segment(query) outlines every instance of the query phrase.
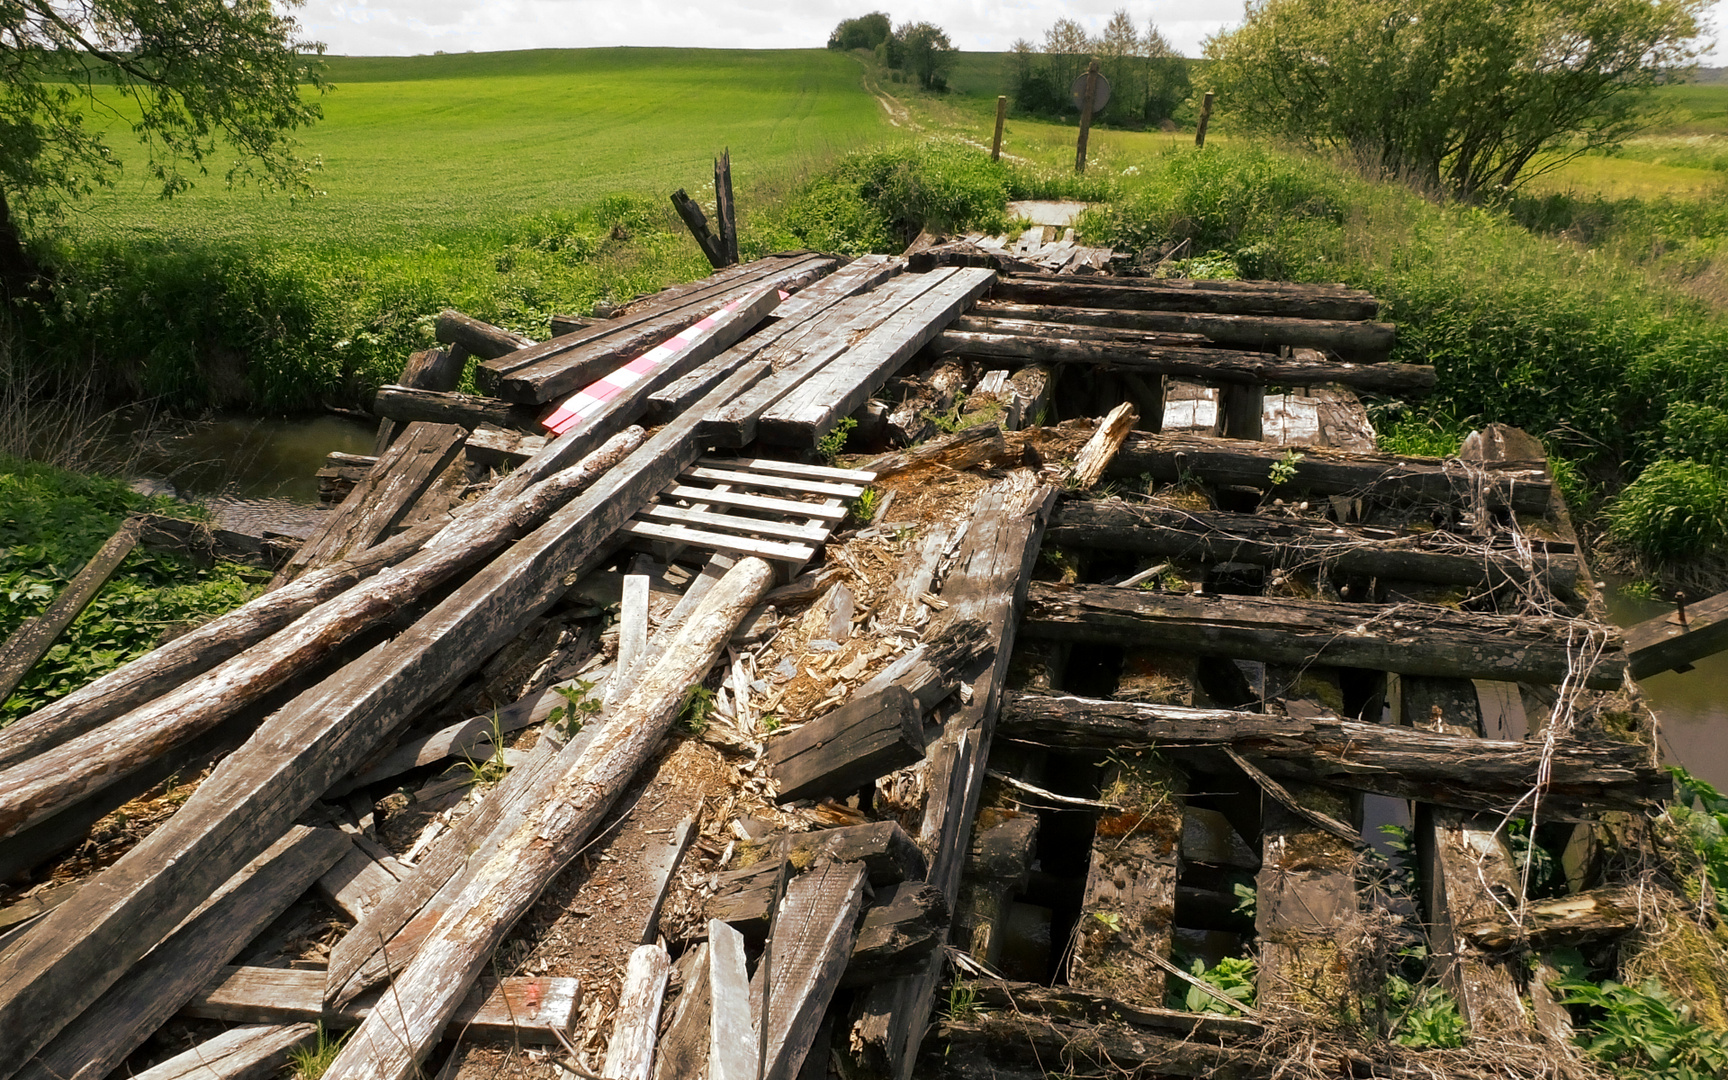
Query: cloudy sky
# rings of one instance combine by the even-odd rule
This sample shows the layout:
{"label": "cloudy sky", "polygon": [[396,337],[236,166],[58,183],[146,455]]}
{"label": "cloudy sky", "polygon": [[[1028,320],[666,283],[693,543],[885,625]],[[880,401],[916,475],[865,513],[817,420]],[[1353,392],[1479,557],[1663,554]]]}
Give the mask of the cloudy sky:
{"label": "cloudy sky", "polygon": [[[1187,55],[1198,55],[1205,36],[1241,18],[1242,0],[898,0],[885,4],[854,0],[732,0],[727,4],[708,0],[312,0],[306,0],[299,17],[309,36],[327,43],[332,54],[394,55],[529,48],[634,45],[755,48],[820,47],[838,20],[880,7],[899,21],[912,17],[938,22],[962,50],[1004,50],[1019,36],[1036,41],[1055,19],[1067,15],[1098,31],[1114,9],[1125,5],[1140,25],[1154,20],[1169,40]],[[1718,49],[1718,64],[1728,53]]]}

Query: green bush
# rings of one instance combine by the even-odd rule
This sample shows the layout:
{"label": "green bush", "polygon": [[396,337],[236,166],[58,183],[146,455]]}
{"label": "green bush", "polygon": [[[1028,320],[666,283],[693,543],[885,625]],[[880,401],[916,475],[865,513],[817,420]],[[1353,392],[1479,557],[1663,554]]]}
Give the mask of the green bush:
{"label": "green bush", "polygon": [[1011,190],[1010,168],[959,142],[937,140],[915,145],[902,145],[849,154],[793,194],[780,218],[780,226],[799,242],[821,250],[850,254],[899,252],[925,228],[947,232],[970,230],[1001,232],[1007,228],[1005,210]]}
{"label": "green bush", "polygon": [[1678,402],[1669,407],[1662,421],[1663,448],[1670,457],[1695,461],[1714,466],[1728,466],[1728,411],[1710,404]]}
{"label": "green bush", "polygon": [[1728,475],[1721,468],[1690,461],[1660,461],[1650,466],[1611,502],[1608,513],[1610,536],[1643,556],[1658,560],[1683,559],[1707,554],[1728,548]]}
{"label": "green bush", "polygon": [[[12,722],[155,647],[165,631],[206,620],[252,598],[267,577],[224,562],[203,570],[184,559],[139,548],[133,550],[116,574],[0,708],[0,726]],[[83,475],[0,455],[0,601],[0,641],[12,633],[24,620],[39,615],[115,531],[126,513],[150,504],[119,481]]]}

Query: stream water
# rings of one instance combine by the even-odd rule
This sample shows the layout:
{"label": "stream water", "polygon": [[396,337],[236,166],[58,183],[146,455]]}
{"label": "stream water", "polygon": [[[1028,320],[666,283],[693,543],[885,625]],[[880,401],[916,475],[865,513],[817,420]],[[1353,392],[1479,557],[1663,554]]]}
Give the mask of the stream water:
{"label": "stream water", "polygon": [[[1728,790],[1728,652],[1701,659],[1688,673],[1664,672],[1639,681],[1660,722],[1660,745],[1664,761],[1683,766],[1695,776],[1721,790]],[[1612,580],[1608,594],[1611,619],[1622,627],[1673,611],[1672,605],[1654,601],[1642,601],[1619,595]]]}

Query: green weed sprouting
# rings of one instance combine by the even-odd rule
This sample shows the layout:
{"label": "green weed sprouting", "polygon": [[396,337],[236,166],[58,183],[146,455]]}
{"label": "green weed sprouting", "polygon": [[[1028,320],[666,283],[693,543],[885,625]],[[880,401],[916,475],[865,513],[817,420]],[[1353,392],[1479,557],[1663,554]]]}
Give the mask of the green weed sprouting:
{"label": "green weed sprouting", "polygon": [[498,712],[494,711],[490,721],[489,741],[493,751],[488,757],[478,760],[464,753],[464,762],[471,774],[471,786],[489,786],[502,780],[508,773],[510,767],[507,760]]}
{"label": "green weed sprouting", "polygon": [[857,425],[857,420],[851,417],[846,417],[837,421],[833,429],[817,441],[816,451],[823,461],[831,465],[842,451],[848,438]]}
{"label": "green weed sprouting", "polygon": [[[1253,1008],[1256,992],[1256,962],[1250,958],[1224,957],[1216,966],[1208,968],[1203,960],[1195,958],[1190,969],[1192,975],[1222,992],[1224,996],[1241,1003],[1244,1007]],[[1187,985],[1183,1005],[1187,1012],[1241,1015],[1243,1010],[1234,1009],[1198,987]]]}
{"label": "green weed sprouting", "polygon": [[290,1051],[289,1058],[296,1080],[320,1080],[334,1061],[350,1032],[346,1031],[334,1035],[326,1030],[321,1021],[317,1026],[315,1039],[310,1045],[298,1047]]}
{"label": "green weed sprouting", "polygon": [[1560,994],[1559,1003],[1586,1009],[1590,1025],[1576,1039],[1591,1055],[1612,1068],[1617,1075],[1658,1080],[1709,1080],[1728,1074],[1728,1034],[1706,1027],[1693,1017],[1691,1007],[1675,1000],[1654,977],[1635,988],[1610,980],[1598,984],[1589,980],[1575,950],[1559,950],[1555,956],[1563,976],[1550,987]]}
{"label": "green weed sprouting", "polygon": [[979,1012],[976,989],[965,980],[957,978],[948,988],[946,1015],[949,1020],[962,1021],[974,1018]]}
{"label": "green weed sprouting", "polygon": [[680,708],[679,724],[688,734],[701,735],[707,730],[716,699],[715,692],[699,684],[694,684],[687,689],[685,698]]}
{"label": "green weed sprouting", "polygon": [[1387,1001],[1397,1013],[1391,1031],[1392,1038],[1398,1043],[1413,1048],[1454,1048],[1464,1045],[1465,1027],[1455,999],[1449,992],[1433,984],[1413,984],[1394,972],[1388,976],[1385,986]]}
{"label": "green weed sprouting", "polygon": [[567,740],[581,731],[587,722],[603,710],[603,702],[590,696],[596,685],[596,681],[576,679],[568,685],[555,685],[551,689],[565,700],[565,704],[554,707],[549,713],[547,722]]}
{"label": "green weed sprouting", "polygon": [[1295,478],[1299,463],[1305,458],[1304,454],[1293,449],[1288,449],[1280,459],[1269,467],[1269,483],[1273,486],[1282,486],[1288,484]]}
{"label": "green weed sprouting", "polygon": [[849,513],[853,520],[861,524],[868,524],[874,517],[881,498],[878,488],[866,488],[858,497],[850,508]]}

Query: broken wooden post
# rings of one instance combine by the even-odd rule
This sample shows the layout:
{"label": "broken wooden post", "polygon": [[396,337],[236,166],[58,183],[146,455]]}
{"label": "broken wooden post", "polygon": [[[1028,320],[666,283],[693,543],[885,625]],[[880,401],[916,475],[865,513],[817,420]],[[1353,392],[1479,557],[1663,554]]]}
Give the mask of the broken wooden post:
{"label": "broken wooden post", "polygon": [[710,943],[700,942],[686,952],[674,966],[673,979],[681,986],[672,1017],[656,1047],[653,1080],[680,1080],[701,1075],[705,1065],[710,1059],[712,995],[711,988]]}
{"label": "broken wooden post", "polygon": [[1138,414],[1131,404],[1124,403],[1117,406],[1099,422],[1097,429],[1078,454],[1072,471],[1072,483],[1075,489],[1081,491],[1089,490],[1103,475],[1138,418]]}
{"label": "broken wooden post", "polygon": [[767,1050],[767,1067],[762,1080],[796,1080],[851,954],[857,921],[862,909],[866,871],[860,864],[830,864],[800,876],[788,887],[779,922],[784,931],[776,945],[779,958],[773,969],[768,1017],[763,1016],[759,1005],[765,991],[760,969],[752,983],[756,1007],[756,1028]]}
{"label": "broken wooden post", "polygon": [[1195,145],[1198,149],[1204,147],[1215,94],[1210,90],[1205,92],[1202,103],[1201,114],[1198,120]]}
{"label": "broken wooden post", "polygon": [[[460,345],[470,353],[485,360],[492,360],[538,344],[534,340],[450,309],[439,312],[435,324],[435,335],[438,341],[453,345]],[[426,389],[454,389],[453,379],[451,386],[427,386]],[[405,381],[403,385],[419,385]]]}
{"label": "broken wooden post", "polygon": [[849,795],[883,775],[924,759],[923,719],[917,703],[908,691],[895,685],[878,694],[852,697],[846,704],[788,734],[769,740],[764,757],[780,788],[779,801]]}
{"label": "broken wooden post", "polygon": [[685,224],[712,267],[717,270],[729,265],[727,254],[720,241],[713,233],[699,205],[681,187],[670,196],[676,211]]}
{"label": "broken wooden post", "polygon": [[639,943],[643,945],[654,944],[658,937],[660,916],[666,900],[677,879],[677,873],[684,856],[695,839],[698,831],[699,815],[693,814],[682,819],[672,831],[668,856],[663,873],[659,876]]}
{"label": "broken wooden post", "polygon": [[137,543],[139,533],[137,523],[129,518],[80,571],[42,614],[26,621],[0,647],[0,702],[9,697],[23,679],[114,573]]}
{"label": "broken wooden post", "polygon": [[1092,121],[1099,77],[1099,62],[1097,58],[1092,58],[1082,81],[1078,137],[1077,142],[1075,172],[1081,174],[1085,173],[1088,139]]}
{"label": "broken wooden post", "polygon": [[714,162],[717,225],[719,234],[717,238],[718,245],[729,265],[737,264],[740,260],[738,242],[736,212],[731,174],[729,147]]}
{"label": "broken wooden post", "polygon": [[997,97],[996,107],[994,133],[992,141],[991,156],[993,161],[1000,159],[1001,150],[1008,99],[1004,94]]}
{"label": "broken wooden post", "polygon": [[[445,392],[454,391],[461,379],[470,350],[453,344],[449,349],[433,349],[416,352],[411,355],[398,378],[398,384],[403,387],[426,391]],[[374,459],[384,454],[400,434],[397,421],[385,416],[380,420],[373,448]]]}
{"label": "broken wooden post", "polygon": [[964,949],[976,960],[993,970],[999,968],[1003,935],[1013,894],[1025,888],[1034,857],[1039,820],[1035,812],[1014,815],[973,833],[954,913],[955,946]]}
{"label": "broken wooden post", "polygon": [[477,871],[463,893],[437,924],[406,970],[397,974],[390,997],[366,1020],[332,1065],[327,1080],[357,1080],[361,1077],[405,1080],[432,1046],[450,1019],[460,991],[476,978],[503,937],[548,883],[573,858],[626,783],[657,749],[685,703],[688,687],[702,680],[743,618],[773,584],[774,569],[762,559],[741,559],[710,591],[658,663],[618,707],[617,717],[562,773],[542,808],[527,814],[501,849]]}
{"label": "broken wooden post", "polygon": [[637,947],[630,957],[614,1016],[613,1029],[601,1075],[607,1080],[650,1080],[661,1009],[670,972],[670,963],[665,949],[658,945],[642,945]]}

